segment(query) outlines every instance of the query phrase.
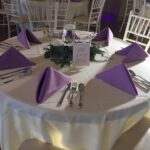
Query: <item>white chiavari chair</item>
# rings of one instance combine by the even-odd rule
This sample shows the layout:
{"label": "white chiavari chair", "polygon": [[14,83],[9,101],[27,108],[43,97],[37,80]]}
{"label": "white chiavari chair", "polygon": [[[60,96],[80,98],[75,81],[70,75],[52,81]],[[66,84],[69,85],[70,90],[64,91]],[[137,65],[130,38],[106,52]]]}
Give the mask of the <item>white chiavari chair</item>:
{"label": "white chiavari chair", "polygon": [[124,26],[125,26],[129,16],[130,11],[133,10],[134,6],[134,0],[126,0],[126,3],[124,16],[122,24],[120,28],[119,32],[121,32]]}
{"label": "white chiavari chair", "polygon": [[89,16],[79,16],[75,18],[75,22],[80,25],[82,25],[86,27],[87,27],[87,31],[89,31],[91,26],[95,25],[96,26],[95,29],[96,33],[98,30],[99,27],[100,29],[100,22],[103,8],[105,1],[106,0],[93,0],[92,2],[90,11]]}
{"label": "white chiavari chair", "polygon": [[6,16],[5,12],[2,1],[1,2],[0,14],[2,18],[0,21],[0,25],[5,26],[3,25],[7,25],[6,21],[4,20],[6,20]]}
{"label": "white chiavari chair", "polygon": [[141,17],[143,16],[134,15],[133,11],[131,11],[129,17],[126,28],[125,33],[123,39],[124,41],[135,42],[144,47],[145,48],[145,52],[146,50],[147,52],[150,47],[150,20],[149,18]]}
{"label": "white chiavari chair", "polygon": [[146,0],[134,0],[134,6],[133,11],[136,15],[141,16],[145,15],[144,14],[145,9],[146,5]]}
{"label": "white chiavari chair", "polygon": [[3,2],[2,0],[5,12],[7,18],[8,28],[8,33],[9,37],[11,36],[11,32],[12,32],[10,27],[12,24],[16,25],[17,33],[19,29],[20,26],[22,30],[22,28],[24,28],[23,24],[28,23],[29,19],[28,21],[28,17],[27,15],[23,15],[22,10],[21,12],[21,8],[20,1],[18,0],[3,0]]}
{"label": "white chiavari chair", "polygon": [[57,29],[57,20],[58,6],[58,2],[54,0],[47,0],[43,1],[28,1],[27,4],[28,17],[29,16],[30,27],[33,31],[46,30],[46,31],[55,30]]}
{"label": "white chiavari chair", "polygon": [[144,14],[145,7],[146,3],[146,0],[126,0],[126,5],[124,18],[121,26],[119,32],[121,32],[128,19],[130,11],[133,11],[134,13],[135,14],[141,16],[145,15]]}
{"label": "white chiavari chair", "polygon": [[63,29],[64,25],[71,22],[71,21],[67,19],[69,7],[70,5],[70,0],[57,0],[59,4],[58,12],[57,17],[57,28],[59,29]]}

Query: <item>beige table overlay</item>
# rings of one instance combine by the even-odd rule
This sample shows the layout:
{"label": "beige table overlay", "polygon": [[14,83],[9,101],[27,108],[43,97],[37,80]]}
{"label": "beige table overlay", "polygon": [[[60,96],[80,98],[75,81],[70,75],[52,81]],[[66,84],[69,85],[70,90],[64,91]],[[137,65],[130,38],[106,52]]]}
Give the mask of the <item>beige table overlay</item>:
{"label": "beige table overlay", "polygon": [[[0,142],[2,150],[17,150],[25,140],[35,138],[41,141],[50,143],[61,148],[72,150],[110,150],[113,145],[121,134],[137,123],[149,109],[150,95],[150,91],[144,91],[137,87],[139,95],[135,97],[107,84],[101,80],[95,79],[95,74],[103,71],[121,63],[123,58],[119,56],[113,55],[115,51],[127,46],[129,44],[124,42],[120,39],[114,38],[110,46],[103,48],[106,53],[106,56],[110,58],[107,60],[98,55],[96,58],[98,62],[91,62],[89,66],[73,66],[61,68],[43,57],[44,52],[43,48],[48,44],[47,40],[44,38],[42,33],[36,33],[43,42],[41,45],[32,45],[30,49],[22,49],[20,52],[38,64],[33,69],[33,74],[4,85],[0,86],[0,121]],[[55,94],[49,98],[42,104],[37,104],[35,101],[35,94],[37,83],[37,79],[39,72],[47,66],[51,66],[71,76],[72,81],[82,82],[86,84],[86,88],[83,95],[83,109],[79,108],[77,103],[79,96],[79,92],[75,96],[75,103],[73,108],[68,107],[67,95],[61,108],[56,106],[62,94],[64,89],[61,89]],[[150,60],[148,57],[145,61],[127,64],[127,67],[132,69],[145,78],[150,81]],[[19,44],[15,36],[14,38],[8,39],[7,41],[14,44]],[[78,31],[79,34],[84,33]],[[3,53],[2,48],[0,53]]]}

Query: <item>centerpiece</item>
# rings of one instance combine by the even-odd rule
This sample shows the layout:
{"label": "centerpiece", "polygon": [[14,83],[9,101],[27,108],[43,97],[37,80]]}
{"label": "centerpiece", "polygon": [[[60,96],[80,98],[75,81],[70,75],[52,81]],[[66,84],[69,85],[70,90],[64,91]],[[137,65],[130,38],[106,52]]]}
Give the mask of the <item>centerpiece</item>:
{"label": "centerpiece", "polygon": [[[79,38],[81,37],[77,35],[75,31],[75,26],[70,24],[69,24],[65,26],[64,27],[63,32],[61,34],[62,39],[56,38],[53,37],[50,43],[47,47],[44,48],[45,52],[44,57],[48,59],[49,59],[57,64],[58,64],[62,67],[66,66],[64,65],[69,65],[69,67],[72,63],[73,55],[73,47],[74,43],[80,43],[85,42]],[[102,55],[103,56],[105,52],[99,49],[95,44],[91,42],[91,39],[88,39],[90,43],[90,61],[95,61],[95,55],[98,54]]]}

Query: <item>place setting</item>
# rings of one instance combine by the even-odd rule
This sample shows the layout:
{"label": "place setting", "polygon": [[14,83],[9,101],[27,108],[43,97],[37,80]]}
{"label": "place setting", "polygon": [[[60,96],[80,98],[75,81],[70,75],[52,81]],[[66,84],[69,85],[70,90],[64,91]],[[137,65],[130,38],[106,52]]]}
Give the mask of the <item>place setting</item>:
{"label": "place setting", "polygon": [[23,55],[14,47],[11,47],[3,53],[0,57],[0,85],[6,84],[19,79],[32,74],[32,67],[36,65],[36,64],[27,58]]}
{"label": "place setting", "polygon": [[69,83],[63,93],[58,103],[57,102],[57,107],[61,107],[62,103],[63,103],[64,99],[68,92],[69,92],[67,99],[68,99],[68,105],[69,107],[73,107],[77,102],[74,102],[75,94],[79,94],[78,104],[77,104],[80,109],[82,109],[84,104],[83,103],[83,99],[82,95],[85,89],[85,85],[83,83],[71,82],[73,83]]}

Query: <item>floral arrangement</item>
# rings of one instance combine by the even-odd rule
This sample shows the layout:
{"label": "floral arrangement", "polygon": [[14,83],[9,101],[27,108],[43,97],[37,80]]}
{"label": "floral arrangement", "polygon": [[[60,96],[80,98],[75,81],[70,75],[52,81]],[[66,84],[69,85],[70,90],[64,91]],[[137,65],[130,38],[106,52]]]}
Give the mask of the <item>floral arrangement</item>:
{"label": "floral arrangement", "polygon": [[[65,67],[63,66],[68,65],[70,66],[72,62],[73,54],[73,46],[67,44],[62,42],[62,40],[58,39],[56,41],[56,39],[52,41],[51,44],[44,48],[45,52],[44,57],[51,60],[51,61],[55,62],[55,63],[60,65],[60,67]],[[103,56],[105,52],[99,49],[96,45],[97,44],[91,43],[90,52],[90,61],[95,61],[95,55],[98,54],[102,55]]]}

